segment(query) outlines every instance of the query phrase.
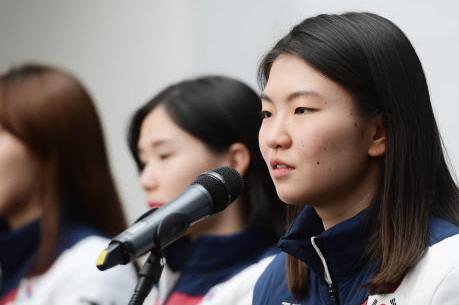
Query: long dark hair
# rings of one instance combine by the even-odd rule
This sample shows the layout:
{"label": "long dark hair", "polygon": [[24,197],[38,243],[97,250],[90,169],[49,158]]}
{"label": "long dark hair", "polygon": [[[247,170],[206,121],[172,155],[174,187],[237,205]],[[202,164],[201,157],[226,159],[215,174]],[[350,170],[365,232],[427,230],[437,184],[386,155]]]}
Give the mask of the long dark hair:
{"label": "long dark hair", "polygon": [[[400,281],[409,269],[417,263],[428,246],[428,221],[431,216],[442,217],[454,223],[459,224],[458,189],[445,161],[441,139],[433,113],[424,72],[416,52],[403,32],[389,20],[371,13],[347,13],[342,15],[321,15],[304,20],[283,37],[263,59],[259,68],[259,80],[262,87],[266,84],[273,61],[281,54],[290,54],[301,58],[317,70],[342,86],[351,93],[362,116],[381,114],[384,119],[386,142],[386,152],[382,161],[382,176],[374,201],[379,204],[377,226],[368,248],[368,254],[380,266],[367,284],[369,293],[386,293]],[[307,266],[290,255],[287,262],[289,288],[297,295],[304,295],[307,290]],[[289,222],[296,216],[298,207],[289,210]]]}
{"label": "long dark hair", "polygon": [[61,236],[63,226],[68,223],[80,223],[88,225],[109,236],[115,235],[125,228],[126,224],[121,205],[110,170],[101,125],[94,105],[88,93],[77,80],[67,73],[49,66],[30,64],[15,68],[0,76],[0,121],[3,127],[24,143],[33,155],[39,160],[41,171],[41,178],[38,182],[40,191],[40,201],[42,205],[42,214],[40,219],[41,235],[38,252],[32,274],[41,272],[48,268],[55,254],[57,244]]}
{"label": "long dark hair", "polygon": [[250,165],[244,177],[245,182],[244,195],[247,202],[244,206],[248,226],[262,230],[276,240],[284,230],[283,217],[283,204],[278,198],[267,168],[262,158],[258,145],[258,131],[261,124],[261,109],[259,97],[251,88],[239,81],[227,77],[209,76],[180,82],[166,88],[150,100],[135,113],[131,122],[128,135],[128,141],[130,149],[139,169],[141,169],[141,164],[138,153],[138,143],[141,125],[147,115],[160,104],[164,106],[173,121],[184,130],[206,144],[212,151],[219,152],[227,150],[232,143],[239,142],[245,144],[250,152]]}

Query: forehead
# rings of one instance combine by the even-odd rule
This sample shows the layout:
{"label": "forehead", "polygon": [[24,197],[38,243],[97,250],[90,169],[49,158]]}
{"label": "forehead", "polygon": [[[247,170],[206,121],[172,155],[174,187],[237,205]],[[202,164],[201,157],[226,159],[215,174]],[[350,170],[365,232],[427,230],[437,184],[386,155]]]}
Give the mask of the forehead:
{"label": "forehead", "polygon": [[168,136],[172,137],[176,136],[182,132],[181,128],[173,121],[163,106],[159,105],[152,110],[144,119],[141,125],[139,138],[138,142],[138,146],[142,147],[150,145],[152,141]]}
{"label": "forehead", "polygon": [[350,96],[350,94],[340,85],[315,69],[299,57],[292,55],[280,55],[273,63],[270,72],[268,80],[265,88],[263,94],[268,96],[276,100],[285,100],[287,96],[294,92],[315,92],[319,95],[326,101],[335,99],[338,96]]}
{"label": "forehead", "polygon": [[195,137],[174,122],[164,107],[161,105],[152,110],[145,118],[142,123],[138,143],[138,148],[140,153],[143,151],[150,151],[160,147],[165,147],[177,149],[198,149],[198,147],[206,147],[206,145],[199,139]]}

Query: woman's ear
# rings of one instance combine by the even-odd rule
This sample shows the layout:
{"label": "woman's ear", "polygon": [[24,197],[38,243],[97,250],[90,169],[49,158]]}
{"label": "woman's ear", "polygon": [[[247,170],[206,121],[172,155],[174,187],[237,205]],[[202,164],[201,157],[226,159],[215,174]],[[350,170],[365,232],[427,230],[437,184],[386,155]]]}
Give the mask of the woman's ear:
{"label": "woman's ear", "polygon": [[384,155],[386,147],[385,129],[383,116],[380,114],[371,119],[372,121],[370,129],[371,134],[370,143],[368,150],[368,155],[372,157],[378,157]]}
{"label": "woman's ear", "polygon": [[250,162],[250,154],[249,150],[245,144],[238,142],[234,143],[229,147],[228,152],[228,156],[229,166],[230,166],[237,170],[242,177],[246,172],[249,166]]}

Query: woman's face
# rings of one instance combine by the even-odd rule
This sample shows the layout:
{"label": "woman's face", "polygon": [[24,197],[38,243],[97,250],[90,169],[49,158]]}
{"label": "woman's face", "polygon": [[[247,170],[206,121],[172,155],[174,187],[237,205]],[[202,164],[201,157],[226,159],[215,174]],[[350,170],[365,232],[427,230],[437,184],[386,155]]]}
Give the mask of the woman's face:
{"label": "woman's face", "polygon": [[34,197],[38,179],[38,163],[23,143],[0,125],[0,217],[6,219],[10,226],[14,228],[20,226],[37,217],[40,209]]}
{"label": "woman's face", "polygon": [[286,203],[325,206],[337,201],[356,200],[354,195],[361,187],[369,166],[368,150],[371,142],[371,137],[368,131],[369,121],[358,115],[352,97],[345,89],[316,70],[299,58],[292,55],[281,55],[273,63],[265,90],[262,94],[262,109],[264,118],[259,135],[260,147],[279,196]]}
{"label": "woman's face", "polygon": [[139,154],[139,158],[143,164],[143,168],[140,176],[140,183],[143,189],[148,205],[152,208],[157,208],[172,200],[182,193],[196,178],[200,174],[211,169],[225,165],[226,159],[224,154],[218,154],[209,150],[205,144],[182,129],[173,122],[163,106],[160,105],[155,108],[147,115],[142,124],[138,144]]}

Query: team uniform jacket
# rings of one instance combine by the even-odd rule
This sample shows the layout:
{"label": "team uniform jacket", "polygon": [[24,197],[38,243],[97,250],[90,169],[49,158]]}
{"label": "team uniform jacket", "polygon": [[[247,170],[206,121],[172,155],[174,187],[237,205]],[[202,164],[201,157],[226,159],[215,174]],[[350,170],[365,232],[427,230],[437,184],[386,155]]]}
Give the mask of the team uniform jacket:
{"label": "team uniform jacket", "polygon": [[[413,269],[409,271],[400,284],[393,292],[385,295],[369,295],[363,287],[375,271],[375,265],[364,259],[366,248],[373,226],[367,210],[325,231],[323,229],[322,222],[312,207],[305,207],[292,224],[287,233],[277,245],[285,252],[276,256],[257,282],[254,292],[253,305],[318,305],[322,304],[357,305],[459,305],[459,227],[439,218],[431,218],[429,225],[429,241],[430,245],[425,254]],[[309,269],[309,293],[303,300],[296,300],[287,288],[286,271],[286,252],[305,262]]]}
{"label": "team uniform jacket", "polygon": [[227,236],[202,236],[192,243],[184,237],[168,247],[165,254],[167,263],[160,280],[159,287],[155,287],[144,304],[187,305],[210,305],[214,304],[251,305],[253,289],[256,281],[278,251],[263,235],[253,231],[249,230],[244,232]]}
{"label": "team uniform jacket", "polygon": [[34,222],[14,231],[9,231],[5,229],[0,229],[0,264],[1,270],[0,285],[0,305],[14,304],[19,305],[120,305],[127,304],[132,293],[137,279],[135,269],[131,266],[119,266],[104,272],[99,271],[96,267],[96,260],[99,254],[107,245],[109,240],[102,237],[93,230],[84,226],[68,226],[58,247],[57,257],[47,271],[40,275],[26,278],[25,275],[31,266],[38,245],[39,231],[39,222]]}

